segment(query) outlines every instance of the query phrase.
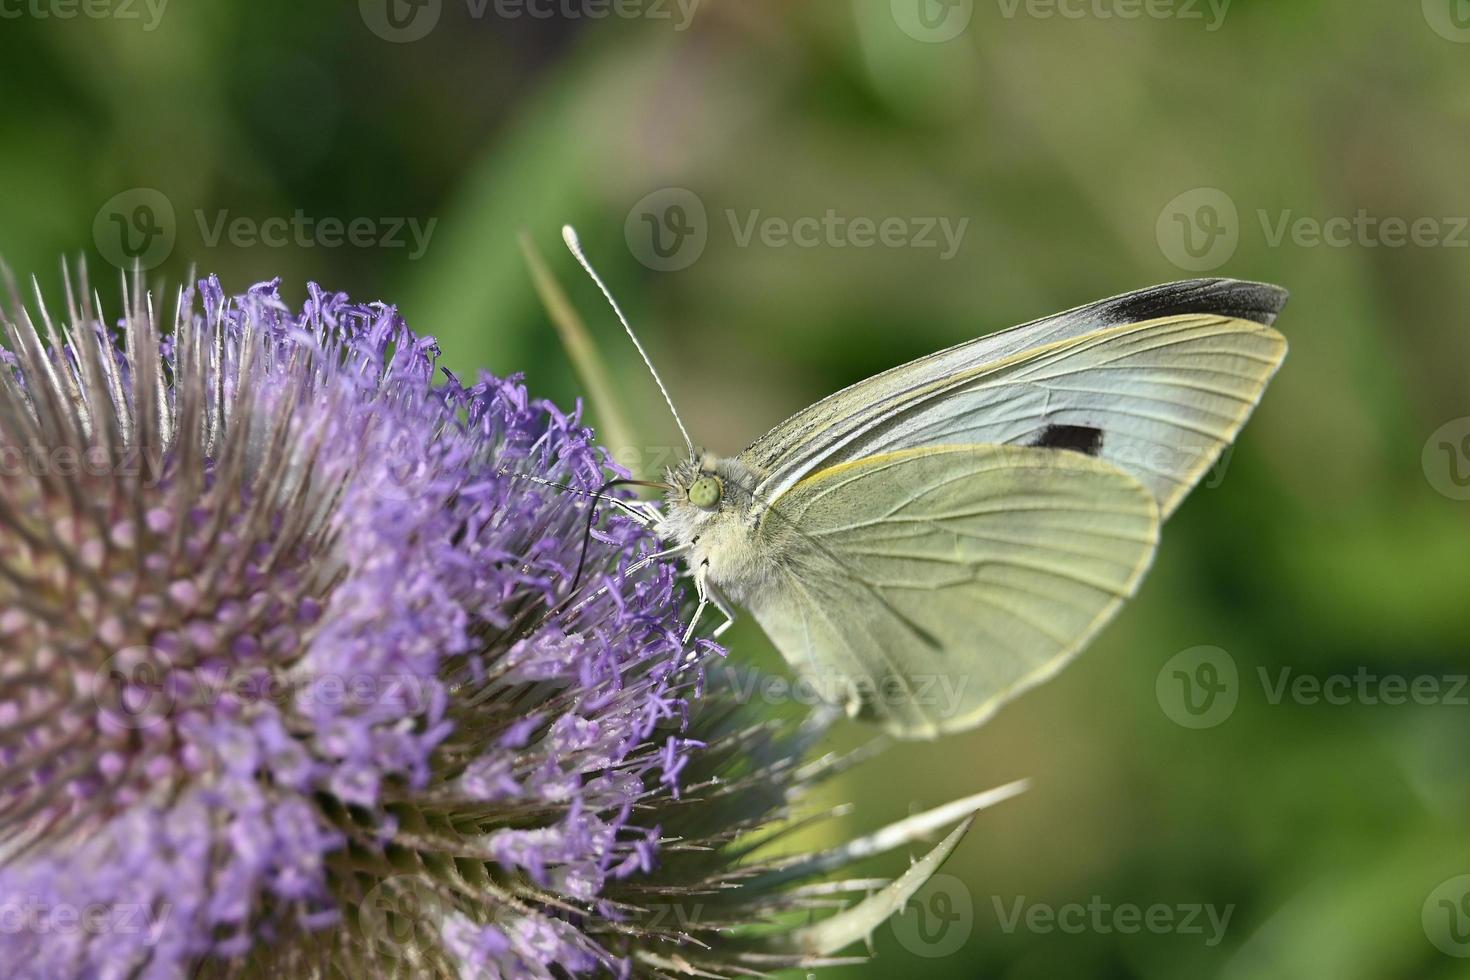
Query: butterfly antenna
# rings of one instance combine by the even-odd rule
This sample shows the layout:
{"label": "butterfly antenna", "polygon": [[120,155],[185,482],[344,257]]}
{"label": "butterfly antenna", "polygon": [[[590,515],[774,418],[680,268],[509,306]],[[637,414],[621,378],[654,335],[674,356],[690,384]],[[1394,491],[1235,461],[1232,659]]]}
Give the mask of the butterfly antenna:
{"label": "butterfly antenna", "polygon": [[681,433],[690,457],[694,456],[694,446],[668,391],[654,365],[610,291],[585,256],[575,230],[569,224],[562,227],[562,236],[569,250],[603,294],[637,350],[661,392]]}
{"label": "butterfly antenna", "polygon": [[580,556],[568,595],[568,599],[575,595],[584,571],[596,513],[596,500],[605,498],[608,490],[618,486],[640,486],[667,489],[667,485],[655,482],[624,478],[614,478],[607,481],[592,494],[594,501],[588,508]]}
{"label": "butterfly antenna", "polygon": [[[627,514],[646,526],[649,524],[649,519],[626,501],[614,496],[598,491],[582,489],[562,483],[542,478],[529,474],[512,472],[501,470],[499,474],[515,479],[523,480],[565,492],[607,502],[619,507]],[[660,483],[651,485],[667,490],[667,485]]]}

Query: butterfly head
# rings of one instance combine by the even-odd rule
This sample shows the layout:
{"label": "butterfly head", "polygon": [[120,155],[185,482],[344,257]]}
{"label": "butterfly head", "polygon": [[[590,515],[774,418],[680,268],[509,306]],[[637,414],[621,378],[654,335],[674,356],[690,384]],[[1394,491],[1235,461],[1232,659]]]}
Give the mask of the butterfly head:
{"label": "butterfly head", "polygon": [[687,544],[714,526],[729,524],[731,516],[749,514],[752,494],[758,475],[752,467],[737,458],[723,457],[708,453],[697,453],[684,463],[668,472],[665,529],[667,534]]}
{"label": "butterfly head", "polygon": [[697,452],[679,466],[668,471],[667,478],[669,505],[676,507],[689,507],[701,512],[714,513],[720,511],[727,501],[729,494],[726,476],[732,461],[707,452]]}

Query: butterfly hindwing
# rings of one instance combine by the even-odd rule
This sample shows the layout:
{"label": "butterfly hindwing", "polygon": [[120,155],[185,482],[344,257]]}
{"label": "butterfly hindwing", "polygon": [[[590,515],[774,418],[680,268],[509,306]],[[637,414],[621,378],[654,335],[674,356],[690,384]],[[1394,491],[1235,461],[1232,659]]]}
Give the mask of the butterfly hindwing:
{"label": "butterfly hindwing", "polygon": [[821,693],[904,737],[927,737],[976,725],[1007,699],[1053,674],[1110,618],[1147,567],[1157,542],[1158,512],[1152,495],[1133,477],[1085,454],[1042,447],[975,445],[908,449],[834,466],[806,478],[773,502],[760,531],[781,560],[782,573],[746,601],[752,613],[786,656]]}

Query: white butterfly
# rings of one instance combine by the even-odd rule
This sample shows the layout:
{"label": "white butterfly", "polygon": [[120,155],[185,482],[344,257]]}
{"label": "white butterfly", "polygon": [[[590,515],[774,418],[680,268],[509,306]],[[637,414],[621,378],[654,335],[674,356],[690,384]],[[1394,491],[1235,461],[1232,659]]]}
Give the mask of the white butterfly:
{"label": "white butterfly", "polygon": [[[995,333],[910,362],[837,392],[789,418],[733,458],[697,453],[675,412],[690,458],[668,474],[665,507],[654,530],[692,570],[700,601],[690,631],[710,602],[732,619],[729,599],[749,610],[791,665],[828,699],[902,737],[931,737],[979,725],[1007,700],[1053,675],[1082,648],[1134,591],[1153,557],[1161,523],[1231,443],[1286,354],[1286,341],[1271,325],[1288,297],[1279,286],[1204,278],[1144,289]],[[567,227],[563,237],[639,343]]]}

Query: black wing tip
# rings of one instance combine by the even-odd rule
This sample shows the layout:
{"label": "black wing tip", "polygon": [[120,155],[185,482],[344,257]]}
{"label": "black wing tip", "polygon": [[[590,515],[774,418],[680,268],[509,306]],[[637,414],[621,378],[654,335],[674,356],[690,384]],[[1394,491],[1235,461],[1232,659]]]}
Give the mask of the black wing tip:
{"label": "black wing tip", "polygon": [[1147,288],[1102,301],[1097,312],[1107,323],[1122,323],[1190,313],[1213,313],[1271,326],[1288,301],[1290,292],[1275,284],[1221,278],[1176,281]]}

